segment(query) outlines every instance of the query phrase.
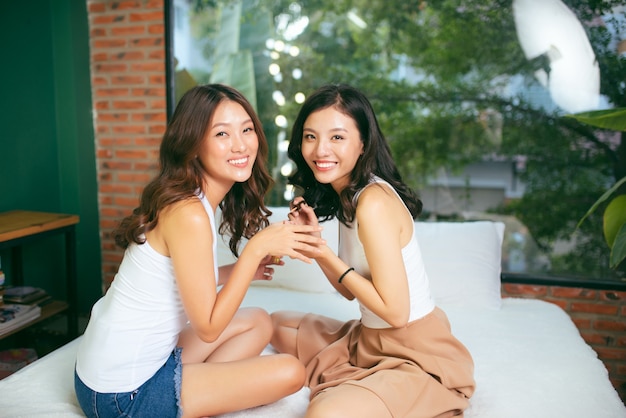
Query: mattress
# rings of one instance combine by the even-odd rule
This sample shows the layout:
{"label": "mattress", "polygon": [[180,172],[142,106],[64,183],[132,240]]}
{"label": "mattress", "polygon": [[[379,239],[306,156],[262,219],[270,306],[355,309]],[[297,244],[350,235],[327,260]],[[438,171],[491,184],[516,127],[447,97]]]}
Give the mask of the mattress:
{"label": "mattress", "polygon": [[[475,362],[476,391],[465,414],[465,418],[537,418],[544,417],[617,418],[626,417],[626,408],[609,381],[607,370],[594,352],[584,341],[568,315],[558,306],[538,300],[503,298],[500,309],[476,308],[442,307],[448,314],[454,333],[470,350]],[[73,367],[78,340],[74,340],[0,382],[0,417],[82,417],[73,390]],[[338,294],[306,292],[277,288],[252,287],[244,301],[243,306],[260,306],[271,312],[282,309],[300,310],[319,313],[345,320],[358,317],[358,305],[341,298]],[[300,391],[273,404],[223,415],[222,418],[303,418],[308,402],[308,389],[303,387]],[[264,352],[269,353],[273,351],[269,345]]]}

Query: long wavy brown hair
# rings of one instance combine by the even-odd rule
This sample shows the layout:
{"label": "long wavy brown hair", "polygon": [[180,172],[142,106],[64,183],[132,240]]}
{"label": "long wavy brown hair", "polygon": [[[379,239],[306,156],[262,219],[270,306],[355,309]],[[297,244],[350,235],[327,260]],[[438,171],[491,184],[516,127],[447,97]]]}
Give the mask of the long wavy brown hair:
{"label": "long wavy brown hair", "polygon": [[160,149],[160,171],[143,190],[139,206],[133,210],[132,214],[122,220],[114,235],[116,244],[126,249],[132,242],[142,245],[145,241],[144,233],[155,228],[158,223],[160,212],[171,204],[197,196],[199,191],[205,192],[203,178],[204,170],[197,156],[217,106],[225,99],[241,104],[252,120],[259,141],[257,156],[253,166],[251,177],[244,182],[237,182],[226,195],[219,206],[222,212],[222,222],[219,228],[219,232],[230,236],[229,247],[234,255],[238,257],[238,247],[242,238],[249,238],[269,224],[268,217],[271,213],[264,204],[264,198],[273,183],[266,166],[268,154],[268,144],[259,119],[252,106],[242,94],[231,87],[219,84],[197,86],[186,92],[179,102],[163,137]]}
{"label": "long wavy brown hair", "polygon": [[[344,224],[348,225],[354,220],[356,208],[355,194],[369,183],[374,174],[389,183],[396,190],[414,218],[418,217],[422,209],[422,203],[415,192],[404,183],[392,157],[390,148],[380,128],[371,104],[365,95],[354,87],[344,84],[329,84],[319,88],[305,101],[294,123],[287,156],[296,163],[296,170],[289,178],[289,183],[297,187],[307,203],[315,208],[316,215],[323,221],[335,217]],[[301,152],[304,123],[311,113],[332,107],[354,120],[363,143],[363,151],[350,175],[350,183],[338,195],[330,184],[322,184],[316,180],[312,171],[304,159]]]}

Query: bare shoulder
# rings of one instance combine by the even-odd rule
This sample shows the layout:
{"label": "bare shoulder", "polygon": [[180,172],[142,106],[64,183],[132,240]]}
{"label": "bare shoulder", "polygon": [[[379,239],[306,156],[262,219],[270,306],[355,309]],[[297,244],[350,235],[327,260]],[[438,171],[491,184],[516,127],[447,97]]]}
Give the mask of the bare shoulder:
{"label": "bare shoulder", "polygon": [[357,218],[360,220],[373,220],[380,219],[381,216],[392,215],[396,208],[401,201],[390,187],[385,184],[376,183],[370,185],[364,189],[359,197],[357,208]]}
{"label": "bare shoulder", "polygon": [[356,211],[356,216],[359,224],[368,223],[372,225],[377,225],[389,227],[393,225],[401,226],[404,222],[408,212],[403,202],[391,188],[390,185],[377,183],[366,187],[360,195]]}
{"label": "bare shoulder", "polygon": [[164,209],[158,220],[168,227],[173,227],[179,229],[184,229],[205,228],[210,222],[205,209],[200,200],[196,197],[192,197],[175,203],[170,205]]}

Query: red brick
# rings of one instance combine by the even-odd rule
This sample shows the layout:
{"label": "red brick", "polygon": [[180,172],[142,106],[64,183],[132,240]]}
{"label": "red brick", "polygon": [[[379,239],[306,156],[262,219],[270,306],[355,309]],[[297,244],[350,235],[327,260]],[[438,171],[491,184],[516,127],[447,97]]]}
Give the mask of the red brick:
{"label": "red brick", "polygon": [[142,185],[146,184],[151,180],[152,176],[148,174],[144,173],[136,173],[132,173],[124,174],[122,173],[118,175],[119,180],[125,182],[138,182],[142,184]]}
{"label": "red brick", "polygon": [[572,316],[572,320],[578,329],[581,330],[590,329],[591,327],[591,320],[587,318],[577,318]]}
{"label": "red brick", "polygon": [[134,13],[130,14],[129,20],[132,22],[147,21],[153,21],[164,22],[164,15],[162,11],[154,11],[156,12],[142,13]]}
{"label": "red brick", "polygon": [[128,89],[124,88],[98,88],[95,92],[97,97],[114,97],[123,96],[128,94]]}
{"label": "red brick", "polygon": [[556,287],[552,287],[550,292],[552,296],[557,297],[572,299],[595,300],[597,297],[597,292],[594,290],[579,288]]}
{"label": "red brick", "polygon": [[119,170],[127,170],[131,168],[131,164],[129,162],[119,161],[103,161],[101,165],[102,168],[107,169],[118,171]]}
{"label": "red brick", "polygon": [[121,51],[119,52],[114,53],[116,54],[111,54],[110,59],[113,60],[122,60],[126,61],[133,60],[141,60],[145,59],[145,54],[141,51]]}
{"label": "red brick", "polygon": [[137,113],[132,115],[131,119],[135,122],[154,122],[154,121],[166,123],[166,116],[163,112],[159,112],[157,113]]}
{"label": "red brick", "polygon": [[106,113],[100,112],[97,117],[98,121],[107,122],[123,122],[128,120],[128,115],[126,114],[112,113]]}
{"label": "red brick", "polygon": [[93,41],[92,43],[92,47],[97,49],[98,48],[118,48],[126,46],[128,40],[124,39],[114,39],[108,38],[106,39]]}
{"label": "red brick", "polygon": [[151,34],[157,34],[161,35],[164,34],[165,30],[165,28],[164,24],[151,24],[148,28],[148,32]]}
{"label": "red brick", "polygon": [[514,295],[544,296],[547,294],[547,286],[531,285],[515,284],[509,283],[505,283],[504,287],[509,294]]}
{"label": "red brick", "polygon": [[90,31],[90,36],[91,38],[100,37],[104,37],[108,35],[107,32],[105,28],[97,28]]}
{"label": "red brick", "polygon": [[100,187],[100,192],[103,193],[129,193],[133,190],[130,186],[123,184],[115,183],[117,184],[109,185],[105,185],[101,184]]}
{"label": "red brick", "polygon": [[131,45],[135,47],[154,47],[161,46],[163,42],[164,41],[160,38],[151,37],[149,38],[139,38],[130,40]]}
{"label": "red brick", "polygon": [[618,320],[612,320],[598,319],[593,322],[593,328],[599,330],[604,330],[620,332],[626,332],[626,322]]}
{"label": "red brick", "polygon": [[156,72],[163,73],[165,70],[165,62],[144,62],[146,63],[131,64],[131,71],[136,72]]}
{"label": "red brick", "polygon": [[126,71],[128,67],[126,64],[120,63],[118,64],[97,64],[93,67],[92,68],[96,73],[103,72],[111,73],[118,72],[122,72]]}
{"label": "red brick", "polygon": [[117,126],[113,127],[112,131],[119,134],[130,134],[128,133],[144,134],[146,130],[146,126],[137,125],[133,125],[131,126]]}
{"label": "red brick", "polygon": [[591,345],[608,346],[612,341],[611,337],[596,333],[582,333],[581,331],[581,335],[586,342]]}
{"label": "red brick", "polygon": [[626,292],[612,291],[600,291],[600,295],[602,300],[609,302],[622,303],[622,304],[626,303]]}
{"label": "red brick", "polygon": [[100,53],[96,53],[92,54],[91,59],[95,62],[100,61],[104,61],[108,60],[109,57],[107,53],[103,52],[98,52]]}
{"label": "red brick", "polygon": [[111,2],[111,9],[116,10],[128,10],[137,9],[141,7],[141,3],[138,1],[118,1],[116,2]]}
{"label": "red brick", "polygon": [[147,107],[146,102],[142,100],[120,100],[116,101],[113,101],[113,108],[118,109],[142,109]]}
{"label": "red brick", "polygon": [[146,34],[146,30],[145,26],[134,25],[134,26],[119,27],[115,27],[111,29],[111,34],[115,36],[139,35]]}
{"label": "red brick", "polygon": [[104,26],[125,21],[125,17],[122,15],[100,15],[102,16],[97,16],[92,18],[90,22],[94,25],[102,25]]}
{"label": "red brick", "polygon": [[617,306],[613,306],[604,304],[596,303],[587,303],[571,302],[570,308],[572,312],[583,312],[601,314],[611,315],[615,315],[619,312]]}
{"label": "red brick", "polygon": [[146,80],[145,76],[137,75],[133,76],[127,75],[120,75],[111,77],[111,81],[113,85],[120,84],[126,84],[134,86],[144,84]]}
{"label": "red brick", "polygon": [[105,12],[105,5],[91,2],[88,2],[88,10],[90,14],[100,13]]}
{"label": "red brick", "polygon": [[118,150],[116,151],[115,152],[115,157],[118,158],[143,159],[147,157],[147,152],[143,150]]}
{"label": "red brick", "polygon": [[165,50],[161,49],[157,50],[154,50],[149,52],[148,57],[149,59],[160,60],[164,60],[165,58]]}
{"label": "red brick", "polygon": [[626,361],[626,349],[611,348],[601,347],[592,347],[597,352],[599,357],[603,360],[613,360]]}
{"label": "red brick", "polygon": [[138,206],[139,202],[139,198],[133,198],[119,197],[119,196],[114,199],[114,203],[117,205],[124,207],[130,208],[132,209]]}

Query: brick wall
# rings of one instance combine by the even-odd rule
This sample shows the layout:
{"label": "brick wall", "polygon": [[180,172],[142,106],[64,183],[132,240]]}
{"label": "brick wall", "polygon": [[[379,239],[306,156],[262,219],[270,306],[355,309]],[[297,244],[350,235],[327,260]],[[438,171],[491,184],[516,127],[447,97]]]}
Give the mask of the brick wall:
{"label": "brick wall", "polygon": [[516,297],[541,299],[558,305],[568,313],[578,328],[583,338],[596,352],[607,368],[611,381],[618,391],[622,400],[626,401],[626,292],[568,287],[503,283],[502,297]]}
{"label": "brick wall", "polygon": [[129,213],[138,203],[138,197],[143,187],[155,173],[160,141],[166,125],[166,93],[164,7],[162,0],[132,0],[122,1],[100,0],[87,0],[90,34],[92,91],[97,162],[99,207],[103,267],[104,289],[108,288],[123,254],[112,240],[111,233],[121,218]]}
{"label": "brick wall", "polygon": [[[87,0],[89,14],[93,102],[99,188],[100,228],[102,237],[103,289],[108,288],[121,260],[122,252],[115,245],[110,235],[117,222],[137,205],[141,189],[155,173],[159,146],[166,122],[165,40],[163,0],[131,0],[125,1]],[[570,314],[585,339],[598,353],[610,372],[611,380],[620,391],[622,399],[626,398],[626,293],[574,288],[504,284],[503,296],[539,298],[558,304]]]}

